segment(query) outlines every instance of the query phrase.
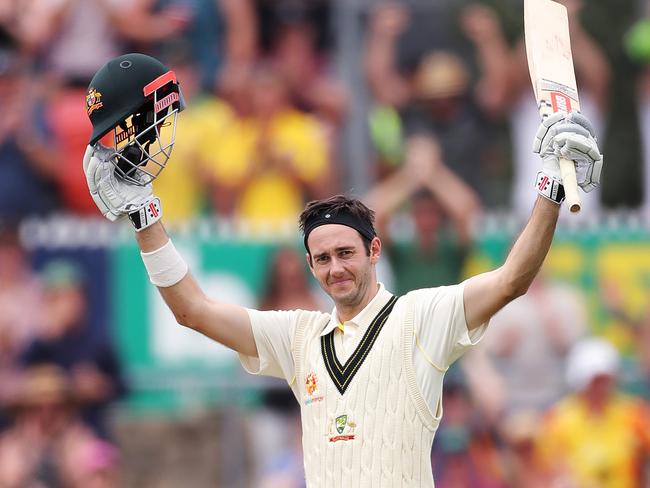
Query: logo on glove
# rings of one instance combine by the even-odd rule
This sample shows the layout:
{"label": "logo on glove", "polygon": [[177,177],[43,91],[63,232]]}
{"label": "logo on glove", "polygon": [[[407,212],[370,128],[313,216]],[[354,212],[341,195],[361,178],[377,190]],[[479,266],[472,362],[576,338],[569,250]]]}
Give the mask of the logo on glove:
{"label": "logo on glove", "polygon": [[549,180],[548,176],[544,175],[542,179],[538,184],[538,186],[539,190],[543,191],[544,189],[545,191],[548,186]]}
{"label": "logo on glove", "polygon": [[156,202],[153,201],[149,204],[148,209],[149,217],[154,218],[158,217],[160,212],[158,206],[157,208]]}

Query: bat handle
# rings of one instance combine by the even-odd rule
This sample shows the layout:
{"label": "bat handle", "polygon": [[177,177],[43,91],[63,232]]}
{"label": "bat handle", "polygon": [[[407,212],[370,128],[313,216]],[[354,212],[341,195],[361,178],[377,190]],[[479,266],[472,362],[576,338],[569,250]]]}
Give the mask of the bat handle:
{"label": "bat handle", "polygon": [[565,199],[571,213],[579,213],[581,209],[581,204],[578,192],[578,188],[575,169],[575,165],[572,160],[561,157],[559,161],[560,163],[560,170],[565,193]]}

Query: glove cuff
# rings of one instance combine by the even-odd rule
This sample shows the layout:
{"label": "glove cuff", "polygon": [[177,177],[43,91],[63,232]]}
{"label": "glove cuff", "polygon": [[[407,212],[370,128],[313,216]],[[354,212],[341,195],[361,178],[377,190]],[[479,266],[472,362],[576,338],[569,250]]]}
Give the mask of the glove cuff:
{"label": "glove cuff", "polygon": [[162,216],[162,209],[160,199],[156,197],[149,200],[137,210],[128,214],[128,216],[136,231],[139,232],[157,222]]}
{"label": "glove cuff", "polygon": [[535,187],[540,195],[560,205],[565,198],[565,190],[560,180],[547,174],[541,170],[537,175]]}

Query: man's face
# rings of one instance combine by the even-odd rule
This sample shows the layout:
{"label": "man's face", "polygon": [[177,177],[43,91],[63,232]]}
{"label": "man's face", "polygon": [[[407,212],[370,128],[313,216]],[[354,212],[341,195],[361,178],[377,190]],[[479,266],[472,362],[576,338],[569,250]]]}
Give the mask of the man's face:
{"label": "man's face", "polygon": [[86,299],[81,287],[74,285],[53,288],[45,291],[45,304],[44,304],[48,336],[58,337],[64,334],[72,328],[80,324],[86,312]]}
{"label": "man's face", "polygon": [[325,292],[332,298],[334,302],[348,307],[357,305],[362,302],[370,287],[376,280],[374,267],[379,259],[381,245],[378,238],[373,239],[369,257],[366,251],[361,235],[354,229],[340,224],[329,224],[320,226],[313,230],[309,236],[308,241],[311,257],[307,253],[307,258],[312,272]]}

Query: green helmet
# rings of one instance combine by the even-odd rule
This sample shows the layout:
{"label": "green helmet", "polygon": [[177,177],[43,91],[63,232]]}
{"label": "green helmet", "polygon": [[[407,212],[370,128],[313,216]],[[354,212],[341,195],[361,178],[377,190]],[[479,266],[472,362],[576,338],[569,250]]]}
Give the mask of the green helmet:
{"label": "green helmet", "polygon": [[159,175],[169,159],[174,142],[177,115],[183,108],[182,96],[175,74],[154,58],[140,53],[132,53],[113,58],[99,69],[89,84],[86,96],[86,109],[93,127],[89,145],[95,145],[112,130],[113,134],[111,146],[116,152],[111,160],[122,177],[132,183],[140,185],[148,184]]}

